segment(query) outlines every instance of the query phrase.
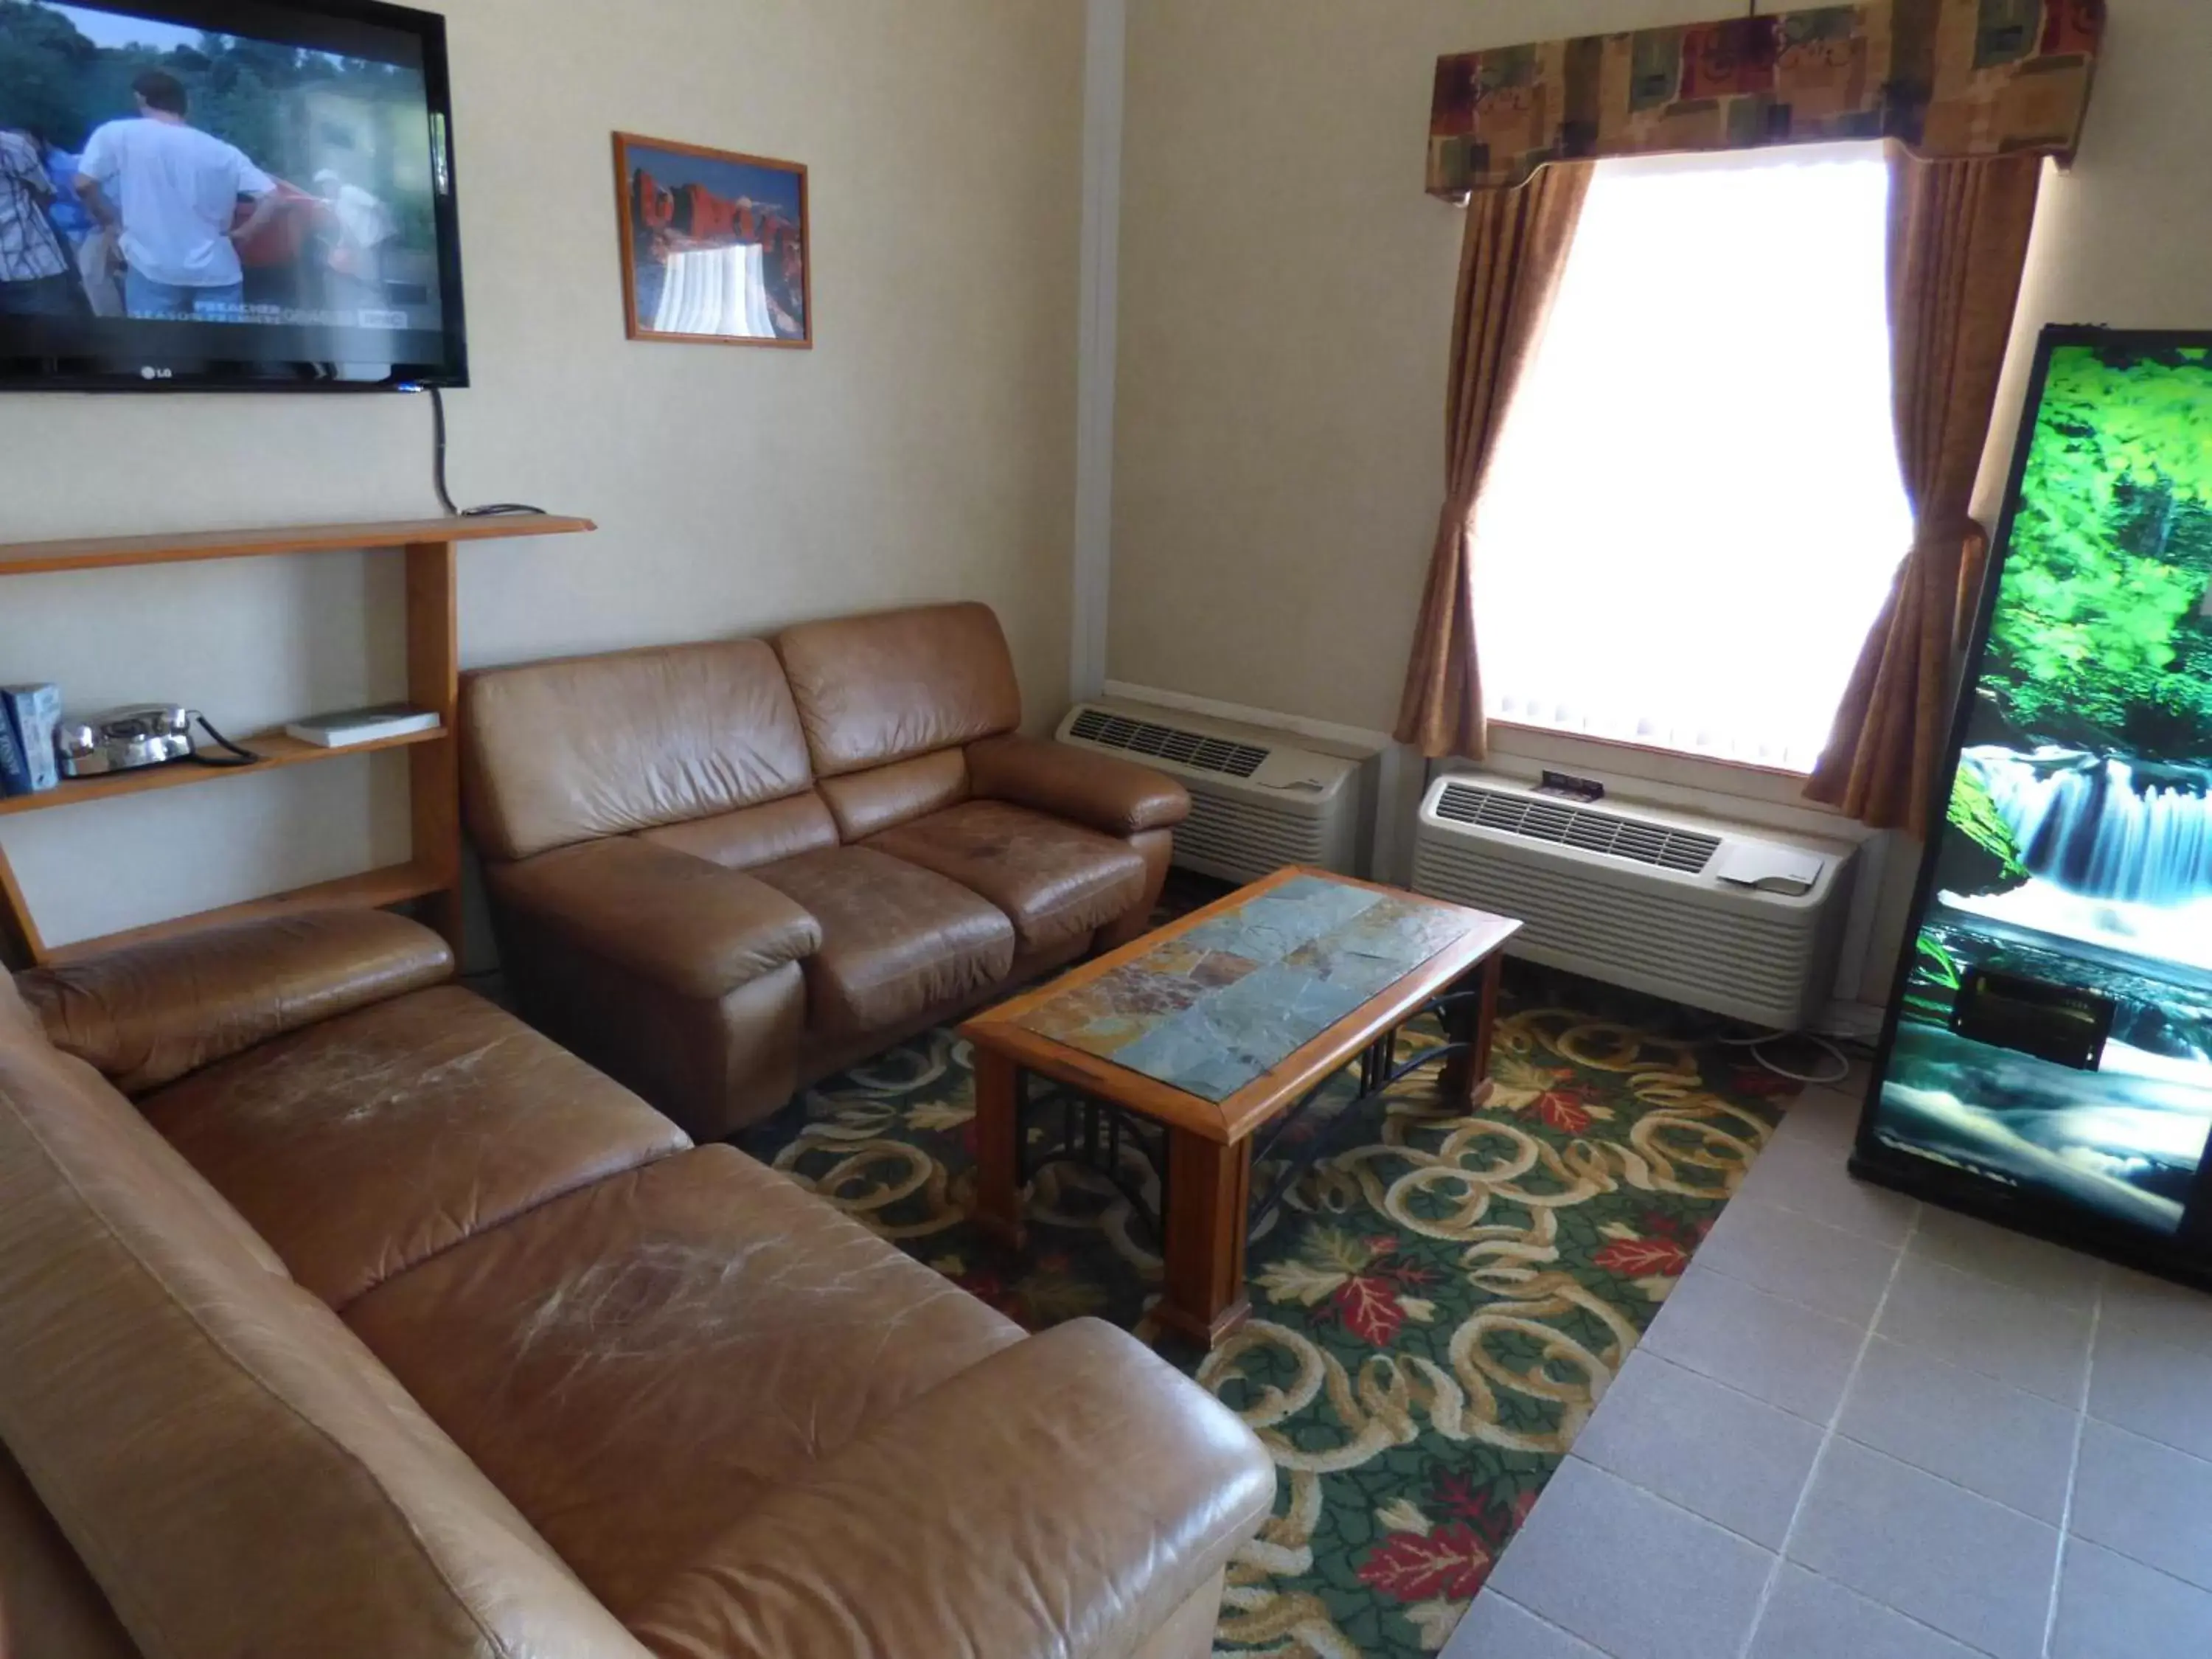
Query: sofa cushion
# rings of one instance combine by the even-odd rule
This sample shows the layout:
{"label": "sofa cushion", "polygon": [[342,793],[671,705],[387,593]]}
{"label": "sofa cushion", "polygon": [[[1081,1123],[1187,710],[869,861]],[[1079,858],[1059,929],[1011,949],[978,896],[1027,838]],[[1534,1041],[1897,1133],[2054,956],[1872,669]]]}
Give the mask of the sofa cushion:
{"label": "sofa cushion", "polygon": [[560,1199],[386,1283],[348,1310],[347,1321],[616,1613],[626,1620],[759,1504],[766,1490],[833,1452],[893,1410],[1023,1336],[1016,1326],[790,1181],[724,1146],[680,1154]]}
{"label": "sofa cushion", "polygon": [[709,816],[793,795],[811,782],[798,714],[775,653],[761,641],[738,641],[653,648],[477,672],[465,683],[461,720],[469,826],[480,844],[495,859],[519,859],[573,842]]}
{"label": "sofa cushion", "polygon": [[[708,1549],[629,1625],[659,1654],[696,1659],[744,1650],[775,1655],[1028,1656],[1110,1655],[1183,1659],[1212,1651],[1212,1619],[1194,1630],[1184,1604],[1206,1589],[1271,1513],[1277,1484],[1271,1455],[1251,1431],[1127,1333],[1091,1318],[1073,1320],[981,1360],[799,1474]],[[1146,1638],[1172,1623],[1192,1640],[1172,1644]]]}
{"label": "sofa cushion", "polygon": [[813,951],[821,935],[811,915],[746,873],[635,836],[612,836],[486,868],[487,885],[510,911],[525,913],[567,949],[590,954],[683,997],[712,1000]]}
{"label": "sofa cushion", "polygon": [[838,829],[822,795],[810,790],[775,802],[638,832],[635,839],[678,850],[734,870],[748,870],[757,866],[840,844]]}
{"label": "sofa cushion", "polygon": [[211,928],[21,975],[18,986],[56,1046],[93,1064],[126,1093],[142,1093],[283,1033],[442,981],[453,975],[453,951],[438,934],[404,917],[372,908],[323,910]]}
{"label": "sofa cushion", "polygon": [[688,1146],[682,1131],[638,1098],[478,995],[450,986],[406,996],[298,1032],[206,1069],[141,1103],[146,1117],[272,1244],[301,1284],[341,1309],[390,1276],[563,1192]]}
{"label": "sofa cushion", "polygon": [[46,1049],[7,1015],[12,990],[0,999],[0,1435],[139,1649],[150,1655],[317,1655],[319,1659],[641,1659],[642,1650],[325,1305],[264,1263],[207,1206],[145,1151],[158,1137],[141,1121],[135,1137],[88,1107],[94,1089],[125,1119],[137,1115],[88,1068]]}
{"label": "sofa cushion", "polygon": [[997,801],[972,801],[895,828],[870,839],[866,845],[955,880],[975,891],[1011,917],[1024,951],[1046,949],[1098,928],[1142,901],[1147,884],[1145,859],[1124,842],[1018,806]]}
{"label": "sofa cushion", "polygon": [[966,799],[969,793],[965,752],[957,747],[823,781],[817,787],[832,811],[842,840],[848,843]]}
{"label": "sofa cushion", "polygon": [[1015,928],[1006,915],[957,882],[867,848],[847,848],[803,855],[752,871],[754,878],[788,895],[812,914],[822,927],[822,945],[805,962],[809,1029],[817,1033],[858,1033],[896,1026],[933,1007],[981,994],[1005,979],[1016,953]]}
{"label": "sofa cushion", "polygon": [[809,623],[787,629],[775,639],[817,774],[830,777],[967,743],[1018,726],[1021,717],[1020,693],[1007,647],[995,615],[983,605],[969,603],[921,608]]}

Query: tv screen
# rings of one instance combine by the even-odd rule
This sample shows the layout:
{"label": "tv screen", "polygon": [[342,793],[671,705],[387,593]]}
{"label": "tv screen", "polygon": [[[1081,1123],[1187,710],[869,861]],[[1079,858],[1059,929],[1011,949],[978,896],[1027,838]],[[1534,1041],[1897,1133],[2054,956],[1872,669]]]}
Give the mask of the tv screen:
{"label": "tv screen", "polygon": [[442,18],[361,0],[0,0],[0,389],[367,387],[465,384],[466,372]]}
{"label": "tv screen", "polygon": [[2008,512],[1954,738],[1945,821],[1932,841],[1861,1149],[1866,1163],[2072,1237],[2124,1233],[2155,1240],[2212,1237],[2205,1155],[2212,1127],[2212,337],[2058,329],[2045,334]]}

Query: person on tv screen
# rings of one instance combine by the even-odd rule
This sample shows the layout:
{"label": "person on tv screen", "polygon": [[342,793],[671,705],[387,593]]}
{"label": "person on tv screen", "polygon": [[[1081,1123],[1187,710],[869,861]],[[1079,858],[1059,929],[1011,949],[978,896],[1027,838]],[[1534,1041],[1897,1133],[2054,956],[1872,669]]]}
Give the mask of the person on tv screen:
{"label": "person on tv screen", "polygon": [[[125,308],[131,318],[246,321],[240,244],[249,241],[279,208],[276,182],[239,149],[189,125],[186,89],[173,75],[148,70],[131,83],[139,114],[99,126],[88,142],[73,185],[86,208],[101,226],[119,228]],[[237,222],[237,203],[242,196],[254,204],[246,218]]]}
{"label": "person on tv screen", "polygon": [[21,131],[0,128],[0,314],[69,315],[77,310],[76,289],[62,242],[47,215],[54,193],[36,144]]}

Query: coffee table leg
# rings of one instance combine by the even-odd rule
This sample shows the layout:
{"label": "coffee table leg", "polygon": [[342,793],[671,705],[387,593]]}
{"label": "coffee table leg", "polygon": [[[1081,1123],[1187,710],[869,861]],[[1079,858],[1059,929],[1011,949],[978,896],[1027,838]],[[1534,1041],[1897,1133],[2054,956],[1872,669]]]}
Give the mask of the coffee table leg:
{"label": "coffee table leg", "polygon": [[1024,1243],[1018,1172],[1021,1127],[1019,1072],[1012,1060],[978,1043],[974,1048],[977,1142],[976,1176],[973,1220],[979,1228],[1006,1246],[1018,1249]]}
{"label": "coffee table leg", "polygon": [[1250,1193],[1250,1144],[1248,1139],[1228,1146],[1170,1127],[1168,1152],[1167,1212],[1164,1221],[1164,1287],[1154,1316],[1168,1329],[1211,1348],[1249,1316],[1250,1308],[1245,1294],[1245,1243]]}
{"label": "coffee table leg", "polygon": [[1480,994],[1455,1006],[1449,1013],[1447,1040],[1472,1046],[1446,1061],[1439,1086],[1446,1097],[1472,1110],[1486,1104],[1494,1089],[1489,1075],[1492,1042],[1502,969],[1503,955],[1494,954],[1476,970],[1454,988],[1455,992],[1476,991]]}

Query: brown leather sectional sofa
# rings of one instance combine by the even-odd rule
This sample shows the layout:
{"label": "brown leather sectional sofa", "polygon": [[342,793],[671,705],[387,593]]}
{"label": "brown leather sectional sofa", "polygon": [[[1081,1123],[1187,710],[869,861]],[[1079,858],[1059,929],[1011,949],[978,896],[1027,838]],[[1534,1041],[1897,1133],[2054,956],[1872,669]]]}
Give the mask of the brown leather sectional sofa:
{"label": "brown leather sectional sofa", "polygon": [[702,1139],[718,1138],[783,1104],[796,1089],[1053,968],[1141,933],[1158,896],[1188,795],[1163,774],[1020,736],[1020,690],[997,618],[981,605],[951,605],[802,625],[775,637],[619,653],[477,673],[463,691],[463,749],[469,830],[483,856],[504,969],[531,1022],[647,1097]]}
{"label": "brown leather sectional sofa", "polygon": [[[225,929],[0,983],[0,1650],[35,1659],[710,1658],[1196,1659],[1210,1651],[1223,1565],[1271,1507],[1270,1462],[1239,1422],[1125,1334],[1089,1321],[1034,1337],[730,1146],[695,1147],[672,1122],[527,1027],[453,984],[446,945],[402,918],[351,911]],[[661,945],[705,938],[737,909],[712,861],[626,836],[606,841],[611,885],[667,856],[699,863],[700,922],[669,905]],[[671,789],[687,803],[757,793],[768,775],[703,735]],[[750,902],[783,930],[750,959],[816,960],[832,931],[765,883]],[[742,684],[777,704],[756,654],[679,656],[720,696]],[[621,744],[595,823],[612,827],[656,801]],[[1104,900],[1083,898],[1066,921],[1019,947],[1045,956],[1105,921]],[[551,808],[507,793],[495,810],[520,850]],[[748,958],[737,951],[688,960],[698,1001]],[[931,1006],[988,976],[974,968],[912,994]],[[655,710],[682,710],[687,678],[662,663]],[[933,739],[956,730],[938,702],[911,731]],[[919,791],[885,784],[860,787],[909,804]],[[620,985],[629,957],[586,970]],[[527,856],[502,881],[528,891]],[[953,750],[967,779],[989,767]]]}

